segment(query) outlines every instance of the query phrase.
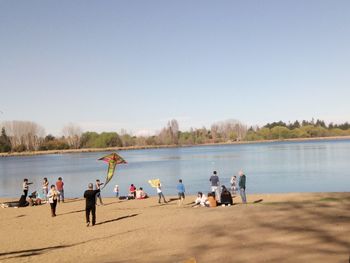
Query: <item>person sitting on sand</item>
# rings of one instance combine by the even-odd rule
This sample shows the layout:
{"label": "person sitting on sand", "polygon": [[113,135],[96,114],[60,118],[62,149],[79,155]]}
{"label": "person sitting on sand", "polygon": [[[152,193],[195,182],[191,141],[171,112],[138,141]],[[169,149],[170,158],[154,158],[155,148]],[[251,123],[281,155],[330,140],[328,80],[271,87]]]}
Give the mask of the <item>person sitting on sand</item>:
{"label": "person sitting on sand", "polygon": [[100,194],[100,189],[93,190],[93,185],[94,184],[90,183],[88,185],[88,191],[87,189],[84,193],[84,197],[86,200],[85,212],[86,216],[86,225],[89,226],[90,224],[90,212],[92,215],[92,226],[94,226],[96,221],[96,196],[99,192]]}
{"label": "person sitting on sand", "polygon": [[21,196],[18,202],[18,207],[25,207],[29,205],[29,201],[28,203],[26,196],[25,195],[21,195]]}
{"label": "person sitting on sand", "polygon": [[47,195],[47,196],[49,199],[50,206],[51,210],[51,216],[54,217],[56,216],[56,209],[58,198],[60,194],[60,192],[56,190],[55,185],[51,185],[51,187]]}
{"label": "person sitting on sand", "polygon": [[28,194],[29,189],[29,185],[34,184],[31,182],[29,183],[27,178],[26,177],[23,181],[23,189],[22,187],[23,191],[23,195],[25,196],[26,199]]}
{"label": "person sitting on sand", "polygon": [[233,205],[232,197],[231,194],[223,184],[222,186],[221,201],[221,205],[226,205],[230,206]]}
{"label": "person sitting on sand", "polygon": [[207,206],[207,202],[208,200],[206,196],[201,192],[198,192],[197,197],[195,201],[195,206],[199,206],[199,205],[203,207]]}
{"label": "person sitting on sand", "polygon": [[45,198],[44,197],[40,191],[36,191],[36,195],[35,204],[37,205],[41,205],[43,202]]}
{"label": "person sitting on sand", "polygon": [[164,196],[162,192],[161,185],[159,182],[157,188],[157,193],[159,197],[158,203],[160,204],[161,202],[161,198],[163,198],[164,203],[167,203],[167,201],[166,201]]}
{"label": "person sitting on sand", "polygon": [[215,196],[215,192],[213,193],[208,193],[208,201],[206,202],[207,206],[211,207],[215,207],[217,206],[217,202]]}
{"label": "person sitting on sand", "polygon": [[136,190],[136,199],[143,199],[148,198],[148,196],[144,191],[142,187],[140,187],[139,190]]}

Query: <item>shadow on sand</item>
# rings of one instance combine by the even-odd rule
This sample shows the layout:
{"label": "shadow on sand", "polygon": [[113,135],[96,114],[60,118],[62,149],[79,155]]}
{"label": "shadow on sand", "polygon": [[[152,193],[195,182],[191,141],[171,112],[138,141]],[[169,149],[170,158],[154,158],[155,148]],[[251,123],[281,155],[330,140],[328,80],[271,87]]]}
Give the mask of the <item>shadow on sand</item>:
{"label": "shadow on sand", "polygon": [[[261,203],[261,206],[246,206],[243,214],[244,220],[248,225],[242,228],[235,224],[228,225],[224,228],[220,226],[220,221],[198,228],[193,228],[193,240],[227,240],[227,244],[223,243],[220,244],[201,242],[196,243],[189,247],[187,256],[194,256],[199,260],[205,261],[206,257],[216,253],[221,249],[226,249],[231,253],[236,255],[236,262],[246,262],[244,254],[249,254],[251,250],[255,252],[255,257],[265,262],[283,262],[286,258],[288,262],[303,262],[306,256],[311,258],[313,262],[317,262],[324,257],[328,257],[328,260],[322,262],[340,262],[339,260],[345,260],[341,262],[347,262],[349,261],[350,235],[349,227],[350,217],[350,204],[349,197],[337,202],[333,199],[329,198],[322,201],[306,202],[294,202],[278,203],[272,206],[263,203],[261,199],[251,203]],[[269,216],[261,217],[260,214],[261,210],[268,211]],[[258,238],[255,234],[260,232],[264,234],[264,238]],[[232,246],[232,242],[237,242],[244,245]],[[344,230],[340,233],[337,227]],[[179,259],[184,255],[178,255]],[[292,213],[293,219],[289,218]],[[284,237],[288,242],[284,242]]]}
{"label": "shadow on sand", "polygon": [[129,218],[134,217],[140,214],[132,214],[130,215],[124,216],[113,219],[108,220],[100,222],[95,224],[96,226],[99,225],[100,225],[113,222],[118,221]]}
{"label": "shadow on sand", "polygon": [[[8,259],[19,258],[35,256],[43,254],[55,250],[73,247],[91,242],[94,242],[99,240],[103,240],[124,234],[126,234],[140,230],[141,228],[137,229],[135,229],[107,236],[99,237],[84,241],[66,245],[51,246],[49,247],[37,248],[24,250],[20,250],[0,253],[0,262],[3,260]],[[125,216],[124,216],[114,219],[104,221],[96,224],[96,225],[100,225],[125,219],[137,216],[138,214],[133,214]]]}

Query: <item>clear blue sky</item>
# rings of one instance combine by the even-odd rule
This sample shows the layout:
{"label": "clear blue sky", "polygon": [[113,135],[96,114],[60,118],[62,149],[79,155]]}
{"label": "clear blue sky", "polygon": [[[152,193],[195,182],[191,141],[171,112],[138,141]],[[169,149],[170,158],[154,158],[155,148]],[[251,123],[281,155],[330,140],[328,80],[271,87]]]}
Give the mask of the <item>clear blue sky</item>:
{"label": "clear blue sky", "polygon": [[181,128],[208,126],[213,122],[233,118],[238,119],[248,124],[261,124],[277,120],[289,121],[316,118],[337,122],[350,120],[350,1],[202,1],[30,1],[0,1],[0,111],[0,120],[32,120],[44,126],[47,133],[59,134],[63,126],[70,122],[77,123],[87,130],[119,130],[123,128],[135,132],[142,130],[159,130],[170,118],[177,118]]}

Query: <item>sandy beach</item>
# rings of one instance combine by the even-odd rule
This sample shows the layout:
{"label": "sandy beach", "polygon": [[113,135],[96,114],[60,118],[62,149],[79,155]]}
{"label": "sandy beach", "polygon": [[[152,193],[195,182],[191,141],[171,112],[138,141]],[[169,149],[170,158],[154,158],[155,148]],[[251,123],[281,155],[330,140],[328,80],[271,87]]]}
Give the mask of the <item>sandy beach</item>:
{"label": "sandy beach", "polygon": [[[104,198],[105,206],[97,206],[97,225],[86,228],[84,214],[84,199],[71,199],[57,207],[57,217],[51,219],[49,205],[21,208],[0,208],[0,262],[185,262],[268,262],[348,262],[350,250],[350,193],[294,193],[290,194],[264,194],[248,195],[248,205],[240,204],[240,198],[234,198],[236,205],[229,207],[205,208],[193,208],[190,203],[194,200],[193,196],[187,196],[184,207],[178,207],[176,200],[159,206],[155,197],[144,200],[121,201],[113,198]],[[8,201],[2,198],[1,202]]]}

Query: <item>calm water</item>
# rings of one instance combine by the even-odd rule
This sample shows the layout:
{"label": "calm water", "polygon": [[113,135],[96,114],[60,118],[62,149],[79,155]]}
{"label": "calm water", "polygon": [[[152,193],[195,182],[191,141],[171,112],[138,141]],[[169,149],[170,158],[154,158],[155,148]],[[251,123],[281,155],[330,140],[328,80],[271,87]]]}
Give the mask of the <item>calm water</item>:
{"label": "calm water", "polygon": [[[118,166],[115,176],[107,187],[103,191],[102,196],[113,196],[113,186],[119,183],[121,194],[126,195],[129,184],[134,183],[137,187],[142,186],[152,196],[156,191],[147,184],[148,179],[161,178],[165,195],[171,195],[176,194],[175,186],[179,178],[183,179],[187,192],[193,194],[200,190],[205,192],[209,190],[209,178],[213,170],[217,170],[221,183],[228,186],[231,175],[236,174],[242,167],[247,176],[247,193],[256,193],[289,192],[350,191],[350,140],[342,140],[340,141],[301,142],[284,142],[261,144],[216,146],[208,146],[181,148],[123,151],[118,152],[127,160],[129,164]],[[106,153],[83,153],[79,154],[47,155],[41,156],[0,158],[0,197],[16,197],[20,195],[23,178],[27,178],[35,184],[30,187],[30,192],[40,188],[42,177],[48,177],[50,184],[54,183],[59,176],[63,177],[65,185],[65,194],[69,197],[80,197],[89,182],[93,182],[98,178],[104,181],[107,167],[105,163],[96,160]]]}

